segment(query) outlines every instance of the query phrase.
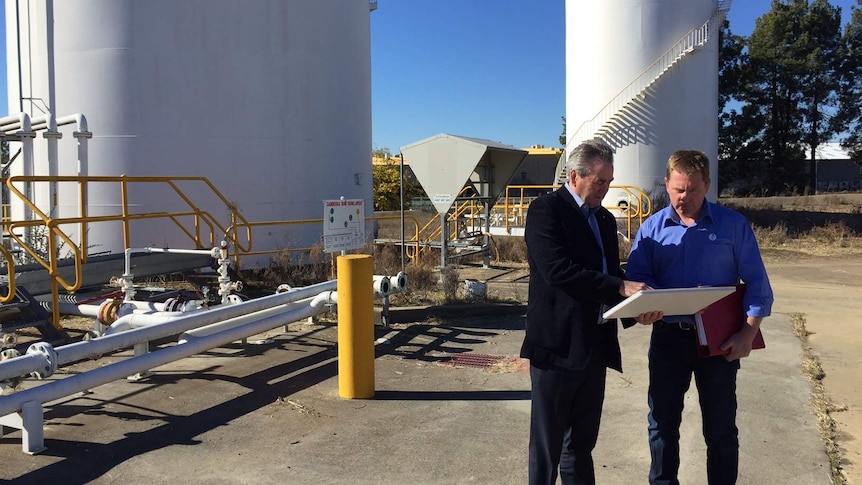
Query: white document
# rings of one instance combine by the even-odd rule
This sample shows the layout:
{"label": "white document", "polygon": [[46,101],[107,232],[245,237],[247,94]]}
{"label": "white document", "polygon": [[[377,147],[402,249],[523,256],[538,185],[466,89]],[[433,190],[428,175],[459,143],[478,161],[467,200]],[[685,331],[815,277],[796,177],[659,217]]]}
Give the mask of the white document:
{"label": "white document", "polygon": [[603,319],[624,318],[633,318],[640,314],[653,311],[661,311],[666,315],[691,315],[705,308],[716,301],[734,292],[736,288],[732,286],[723,286],[719,287],[702,287],[642,290],[611,308],[603,314]]}

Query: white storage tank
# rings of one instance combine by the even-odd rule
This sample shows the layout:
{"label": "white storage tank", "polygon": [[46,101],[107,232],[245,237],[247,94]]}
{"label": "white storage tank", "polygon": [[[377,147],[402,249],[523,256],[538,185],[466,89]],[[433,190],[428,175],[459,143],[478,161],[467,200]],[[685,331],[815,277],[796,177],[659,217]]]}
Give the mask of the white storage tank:
{"label": "white storage tank", "polygon": [[[647,191],[662,191],[666,163],[670,154],[677,149],[700,149],[710,158],[712,182],[708,198],[715,201],[717,194],[718,108],[718,29],[730,2],[711,0],[566,0],[566,105],[568,149],[594,136],[595,130],[587,129],[577,132],[580,126],[607,108],[605,119],[614,112],[616,124],[603,133],[603,138],[616,147],[614,185],[632,185]],[[634,103],[622,103],[632,95],[617,96],[639,80],[647,88],[634,97]],[[612,189],[603,203],[611,207],[626,199],[626,194]],[[658,61],[650,76],[640,77]],[[689,42],[678,43],[687,37]]]}
{"label": "white storage tank", "polygon": [[[59,116],[83,112],[94,136],[89,142],[89,166],[78,168],[73,127],[64,130],[59,156],[59,175],[206,176],[250,222],[322,218],[324,199],[364,199],[371,215],[371,83],[369,0],[146,0],[11,0],[6,2],[7,57],[10,114],[22,110],[36,117],[49,110]],[[309,246],[319,240],[323,227],[307,226],[269,227],[254,233],[254,250]],[[189,248],[189,240],[169,221],[133,225],[132,245]],[[188,210],[163,190],[136,188],[130,192],[130,204],[137,213]],[[118,225],[96,224],[89,230],[90,253],[122,251],[122,234]],[[120,196],[117,185],[91,185],[89,214],[116,214]],[[77,192],[64,185],[52,213],[64,217],[76,216]],[[227,219],[224,204],[211,199],[194,199],[195,203],[221,220]],[[35,141],[36,174],[44,174],[45,148],[40,136]],[[42,188],[35,196],[41,207],[51,204]],[[204,198],[211,191],[201,186],[199,195]],[[13,174],[21,172],[20,164],[13,164]]]}

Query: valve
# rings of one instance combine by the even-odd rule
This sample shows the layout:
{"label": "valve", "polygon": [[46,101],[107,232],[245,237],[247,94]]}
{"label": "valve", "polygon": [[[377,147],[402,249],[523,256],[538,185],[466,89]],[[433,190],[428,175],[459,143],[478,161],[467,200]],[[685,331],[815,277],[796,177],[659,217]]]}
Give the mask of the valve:
{"label": "valve", "polygon": [[120,308],[124,302],[119,299],[107,299],[99,305],[97,321],[103,325],[109,326],[116,321],[120,313]]}
{"label": "valve", "polygon": [[0,333],[0,348],[13,347],[17,342],[17,335],[13,333]]}
{"label": "valve", "polygon": [[133,275],[125,272],[122,276],[121,286],[121,290],[123,291],[125,300],[133,300],[135,293],[133,282]]}
{"label": "valve", "polygon": [[276,289],[276,293],[282,293],[291,291],[291,286],[287,284],[280,284]]}
{"label": "valve", "polygon": [[[17,387],[19,383],[24,379],[20,376],[4,381],[0,381],[0,391]],[[20,356],[20,353],[16,349],[11,348],[0,351],[0,361],[8,360],[9,359]]]}

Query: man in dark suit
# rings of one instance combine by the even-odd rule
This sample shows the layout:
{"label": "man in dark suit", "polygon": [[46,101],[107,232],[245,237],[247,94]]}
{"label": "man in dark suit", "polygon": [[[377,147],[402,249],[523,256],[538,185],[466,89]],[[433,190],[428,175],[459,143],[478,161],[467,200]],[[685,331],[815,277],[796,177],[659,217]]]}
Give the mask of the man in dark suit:
{"label": "man in dark suit", "polygon": [[556,480],[558,465],[563,484],[595,484],[591,452],[597,441],[604,395],[606,367],[621,371],[621,357],[615,322],[601,322],[602,305],[612,305],[648,286],[638,282],[626,281],[620,267],[616,220],[601,204],[613,178],[613,150],[602,140],[591,140],[573,149],[567,161],[567,183],[556,192],[537,198],[529,207],[525,230],[530,276],[526,333],[520,356],[529,359],[532,397],[529,454],[529,484],[534,485],[553,485]]}

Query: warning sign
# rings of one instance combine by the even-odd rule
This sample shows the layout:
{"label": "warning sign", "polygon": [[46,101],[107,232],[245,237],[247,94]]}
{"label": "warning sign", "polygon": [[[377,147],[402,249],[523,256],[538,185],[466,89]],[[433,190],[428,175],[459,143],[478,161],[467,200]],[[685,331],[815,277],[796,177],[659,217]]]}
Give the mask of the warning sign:
{"label": "warning sign", "polygon": [[365,243],[364,200],[360,199],[352,199],[348,200],[324,200],[324,221],[323,225],[324,251],[328,253],[363,247]]}

